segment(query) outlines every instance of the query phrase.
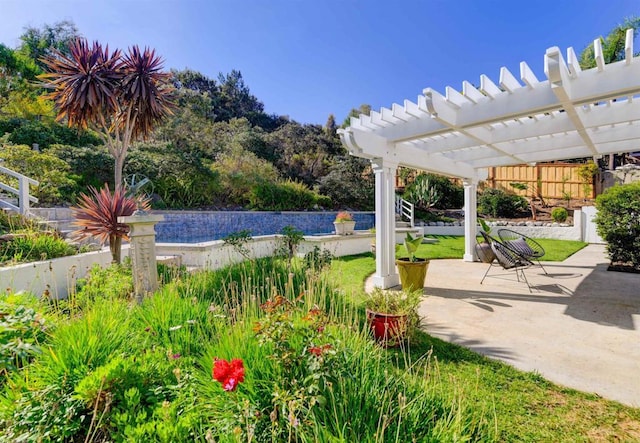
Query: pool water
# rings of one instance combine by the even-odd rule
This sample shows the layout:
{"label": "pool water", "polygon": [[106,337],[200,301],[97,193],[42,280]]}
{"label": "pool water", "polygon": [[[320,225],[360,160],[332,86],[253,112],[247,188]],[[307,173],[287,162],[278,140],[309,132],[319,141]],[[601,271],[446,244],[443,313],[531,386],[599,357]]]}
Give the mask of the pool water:
{"label": "pool water", "polygon": [[[249,230],[252,236],[279,234],[285,226],[292,226],[301,231],[306,235],[331,233],[335,230],[333,225],[337,212],[269,212],[233,211],[154,211],[154,214],[162,214],[165,220],[156,225],[156,241],[160,243],[194,243],[221,239],[230,234],[244,230]],[[371,212],[353,212],[357,230],[366,230],[375,226],[375,214]]]}

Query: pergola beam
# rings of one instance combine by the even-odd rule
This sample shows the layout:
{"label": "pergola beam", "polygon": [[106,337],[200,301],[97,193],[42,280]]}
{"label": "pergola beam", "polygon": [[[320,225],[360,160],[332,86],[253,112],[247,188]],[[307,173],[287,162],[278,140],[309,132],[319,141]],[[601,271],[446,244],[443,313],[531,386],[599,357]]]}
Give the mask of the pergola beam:
{"label": "pergola beam", "polygon": [[478,179],[484,179],[487,167],[524,164],[583,157],[597,157],[610,153],[640,150],[640,100],[633,99],[640,94],[640,63],[633,56],[633,29],[626,32],[625,60],[605,65],[600,39],[593,42],[597,68],[582,70],[573,48],[568,48],[565,60],[557,47],[549,48],[544,55],[544,78],[540,80],[526,62],[521,62],[519,76],[502,67],[497,84],[484,74],[480,76],[479,87],[465,80],[460,88],[446,86],[444,95],[428,87],[414,102],[409,100],[351,119],[350,127],[338,131],[342,141],[351,154],[372,160],[376,173],[376,218],[385,222],[378,239],[386,245],[377,257],[376,281],[385,286],[395,281],[390,240],[393,236],[391,215],[385,212],[394,210],[390,201],[392,195],[393,165],[400,165],[463,178],[465,183],[465,260],[473,260],[476,224],[474,200]]}

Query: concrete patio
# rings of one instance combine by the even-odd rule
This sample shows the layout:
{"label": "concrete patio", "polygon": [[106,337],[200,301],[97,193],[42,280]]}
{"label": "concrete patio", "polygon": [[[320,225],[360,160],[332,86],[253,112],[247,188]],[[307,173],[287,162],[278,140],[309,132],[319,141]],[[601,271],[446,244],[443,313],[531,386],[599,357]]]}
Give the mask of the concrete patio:
{"label": "concrete patio", "polygon": [[590,245],[563,262],[544,262],[548,276],[537,266],[525,271],[532,288],[531,293],[524,282],[518,282],[514,272],[494,267],[483,284],[479,284],[488,265],[457,260],[433,260],[429,267],[425,290],[428,296],[420,306],[426,331],[435,337],[464,346],[488,357],[498,359],[525,371],[535,371],[553,382],[630,405],[640,407],[640,275],[608,271],[604,245]]}

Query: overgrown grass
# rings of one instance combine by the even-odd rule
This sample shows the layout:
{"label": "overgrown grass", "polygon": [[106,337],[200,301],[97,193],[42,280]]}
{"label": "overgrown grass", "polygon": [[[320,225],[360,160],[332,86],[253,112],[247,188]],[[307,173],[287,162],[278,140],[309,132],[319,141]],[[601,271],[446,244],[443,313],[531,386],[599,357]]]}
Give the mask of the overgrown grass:
{"label": "overgrown grass", "polygon": [[[375,345],[366,332],[357,311],[326,277],[295,264],[291,267],[282,260],[269,258],[233,266],[224,270],[200,272],[192,276],[177,275],[177,279],[137,306],[118,290],[107,290],[103,296],[93,287],[80,310],[71,310],[69,319],[59,322],[30,364],[10,373],[0,400],[0,440],[13,441],[259,441],[328,441],[395,442],[418,441],[495,441],[491,411],[476,411],[466,406],[466,399],[445,393],[444,381],[425,357],[422,363],[401,367],[393,362],[394,355]],[[234,392],[227,392],[211,375],[216,359],[243,359],[247,375]],[[128,269],[120,266],[107,274],[96,270],[97,278],[84,288],[112,279],[121,279]]]}
{"label": "overgrown grass", "polygon": [[[437,384],[442,396],[456,396],[462,400],[463,408],[493,413],[495,420],[487,425],[494,427],[495,434],[486,440],[513,442],[518,441],[527,442],[550,441],[557,442],[593,441],[640,441],[640,409],[629,407],[588,394],[555,385],[536,374],[522,372],[500,362],[488,359],[467,349],[432,337],[425,333],[417,333],[406,355],[398,353],[395,360],[398,366],[403,368],[427,355],[431,356],[430,363],[439,377],[448,382]],[[335,259],[330,270],[330,280],[350,293],[355,300],[361,299],[363,281],[375,270],[375,259],[370,253],[362,255]],[[448,258],[456,254],[448,252],[446,246],[460,247],[460,239],[451,237],[440,237],[439,245],[422,245],[434,258],[439,255]],[[566,253],[572,249],[579,250],[583,245],[578,242],[570,242],[565,249],[563,241],[544,241],[544,247],[555,248]]]}

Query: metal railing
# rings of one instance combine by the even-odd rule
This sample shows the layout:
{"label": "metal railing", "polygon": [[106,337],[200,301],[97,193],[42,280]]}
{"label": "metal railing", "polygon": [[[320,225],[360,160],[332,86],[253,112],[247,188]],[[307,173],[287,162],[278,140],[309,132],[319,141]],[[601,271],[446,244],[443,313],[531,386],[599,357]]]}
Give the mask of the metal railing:
{"label": "metal railing", "polygon": [[10,186],[4,183],[0,182],[0,190],[2,190],[16,195],[18,199],[18,207],[12,203],[2,199],[0,199],[0,207],[6,208],[21,213],[19,214],[27,215],[29,211],[30,203],[37,203],[38,199],[30,195],[29,190],[29,185],[39,186],[39,182],[7,168],[0,166],[0,173],[11,176],[18,179],[18,189]]}
{"label": "metal railing", "polygon": [[413,228],[415,219],[414,218],[414,204],[396,195],[396,213],[400,216],[401,220],[409,222],[411,227]]}

